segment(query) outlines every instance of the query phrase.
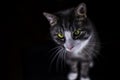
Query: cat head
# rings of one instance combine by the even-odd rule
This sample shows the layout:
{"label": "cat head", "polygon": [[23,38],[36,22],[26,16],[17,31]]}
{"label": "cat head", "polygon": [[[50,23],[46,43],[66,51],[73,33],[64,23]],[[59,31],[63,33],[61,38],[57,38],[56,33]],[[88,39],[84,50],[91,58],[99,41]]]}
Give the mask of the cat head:
{"label": "cat head", "polygon": [[[77,53],[85,46],[89,40],[91,35],[92,29],[90,27],[89,22],[87,16],[87,11],[86,4],[84,3],[79,4],[76,8],[72,8],[67,10],[61,11],[54,14],[44,12],[43,14],[47,19],[49,22],[51,27],[50,28],[50,33],[53,40],[59,45],[64,47],[66,51]],[[79,51],[78,50],[79,48]]]}

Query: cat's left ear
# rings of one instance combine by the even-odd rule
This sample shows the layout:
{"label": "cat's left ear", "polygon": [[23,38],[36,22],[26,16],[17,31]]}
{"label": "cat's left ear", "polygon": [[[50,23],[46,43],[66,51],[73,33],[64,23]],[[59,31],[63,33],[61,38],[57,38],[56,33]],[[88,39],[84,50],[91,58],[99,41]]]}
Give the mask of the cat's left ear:
{"label": "cat's left ear", "polygon": [[87,11],[86,4],[84,3],[80,3],[76,9],[75,10],[75,15],[80,17],[81,19],[81,20],[86,18],[87,16]]}
{"label": "cat's left ear", "polygon": [[54,15],[49,13],[43,12],[43,14],[47,19],[52,27],[53,26],[56,24],[57,24],[57,17]]}

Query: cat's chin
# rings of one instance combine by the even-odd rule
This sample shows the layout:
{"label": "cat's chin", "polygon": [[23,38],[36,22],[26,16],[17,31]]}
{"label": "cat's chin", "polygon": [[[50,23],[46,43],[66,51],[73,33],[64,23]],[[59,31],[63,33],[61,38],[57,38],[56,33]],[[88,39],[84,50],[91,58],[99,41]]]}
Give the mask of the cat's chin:
{"label": "cat's chin", "polygon": [[74,48],[70,50],[68,49],[65,50],[69,53],[75,54],[75,49]]}
{"label": "cat's chin", "polygon": [[81,57],[77,54],[76,54],[71,50],[72,51],[67,51],[69,56],[69,57],[73,58],[77,58]]}
{"label": "cat's chin", "polygon": [[72,50],[66,49],[66,51],[72,53]]}
{"label": "cat's chin", "polygon": [[75,54],[73,49],[69,50],[66,49],[67,52],[74,56],[78,54]]}

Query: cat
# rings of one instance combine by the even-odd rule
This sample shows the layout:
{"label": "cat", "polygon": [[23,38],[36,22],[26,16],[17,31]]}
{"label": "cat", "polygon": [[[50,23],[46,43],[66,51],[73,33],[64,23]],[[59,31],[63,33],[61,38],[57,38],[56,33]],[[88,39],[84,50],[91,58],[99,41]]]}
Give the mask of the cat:
{"label": "cat", "polygon": [[[93,59],[99,51],[100,46],[100,42],[98,38],[98,36],[92,23],[88,17],[87,16],[87,8],[85,3],[80,3],[77,7],[68,9],[66,10],[61,11],[51,14],[52,13],[43,12],[43,14],[49,22],[50,26],[50,33],[52,38],[55,43],[57,43],[60,49],[59,50],[60,53],[58,54],[62,54],[64,55],[63,58],[64,58],[66,63],[69,65],[70,69],[70,71],[68,75],[68,80],[76,80],[78,78],[78,74],[80,73],[80,80],[90,80],[89,71],[90,67],[94,66],[93,65]],[[79,61],[81,67],[80,72],[78,69],[78,65]]]}

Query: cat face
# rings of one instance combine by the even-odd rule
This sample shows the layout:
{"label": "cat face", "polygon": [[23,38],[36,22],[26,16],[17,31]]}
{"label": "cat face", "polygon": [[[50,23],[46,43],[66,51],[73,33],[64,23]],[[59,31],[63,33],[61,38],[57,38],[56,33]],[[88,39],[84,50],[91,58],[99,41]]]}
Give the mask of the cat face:
{"label": "cat face", "polygon": [[51,35],[54,41],[58,44],[64,47],[66,51],[77,54],[79,52],[87,45],[91,37],[91,31],[85,26],[75,26],[75,23],[74,25],[66,27],[64,26],[65,27],[59,26],[59,25],[52,28],[51,28],[50,32],[51,30]]}
{"label": "cat face", "polygon": [[50,31],[52,37],[55,42],[59,45],[65,48],[66,51],[76,54],[80,53],[81,50],[82,52],[82,50],[88,43],[92,35],[91,36],[91,32],[92,32],[87,19],[86,12],[86,5],[83,3],[82,3],[76,8],[67,10],[60,12],[57,13],[53,15],[54,14],[44,13],[44,14],[46,18],[47,18],[51,26]]}

